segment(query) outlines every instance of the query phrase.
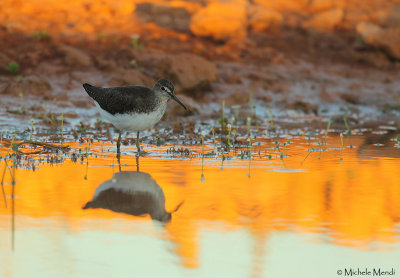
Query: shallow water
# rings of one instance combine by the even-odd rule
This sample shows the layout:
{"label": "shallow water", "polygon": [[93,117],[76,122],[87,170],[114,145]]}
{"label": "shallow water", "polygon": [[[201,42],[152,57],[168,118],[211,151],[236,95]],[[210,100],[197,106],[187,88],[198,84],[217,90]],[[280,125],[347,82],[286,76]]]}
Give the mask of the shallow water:
{"label": "shallow water", "polygon": [[[6,200],[0,199],[0,277],[265,277],[338,277],[337,270],[364,268],[395,269],[396,275],[400,274],[400,149],[394,136],[370,133],[345,137],[342,149],[339,135],[318,136],[309,140],[303,136],[291,137],[287,148],[282,145],[289,138],[273,139],[258,139],[252,146],[252,157],[231,151],[222,165],[221,155],[209,141],[205,148],[208,155],[204,158],[203,179],[201,145],[191,146],[191,156],[174,155],[167,151],[171,146],[143,146],[149,153],[139,159],[139,175],[133,147],[122,146],[121,175],[117,161],[113,156],[114,145],[103,142],[90,144],[90,157],[74,162],[68,154],[64,162],[57,164],[39,163],[40,158],[48,161],[48,154],[32,156],[37,165],[34,172],[26,165],[15,170],[16,184],[12,187],[10,171],[6,171],[4,186]],[[66,143],[72,147],[71,153],[86,149],[87,143]],[[1,162],[0,174],[5,168]],[[137,191],[148,191],[139,195]]]}

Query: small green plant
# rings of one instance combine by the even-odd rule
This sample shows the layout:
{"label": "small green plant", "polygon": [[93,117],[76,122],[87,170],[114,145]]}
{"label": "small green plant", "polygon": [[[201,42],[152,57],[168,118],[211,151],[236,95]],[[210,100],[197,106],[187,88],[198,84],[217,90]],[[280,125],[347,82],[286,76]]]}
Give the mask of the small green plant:
{"label": "small green plant", "polygon": [[232,143],[233,151],[235,154],[235,147],[236,133],[237,132],[235,128],[232,132]]}
{"label": "small green plant", "polygon": [[213,141],[214,145],[216,145],[215,132],[214,128],[212,128],[211,132],[212,130]]}
{"label": "small green plant", "polygon": [[20,100],[20,110],[22,114],[25,114],[26,113],[24,103],[23,93],[22,90],[19,94]]}
{"label": "small green plant", "polygon": [[18,63],[14,61],[12,62],[10,62],[7,67],[8,72],[12,74],[17,74],[19,71],[20,67]]}
{"label": "small green plant", "polygon": [[247,124],[248,132],[248,136],[250,136],[251,132],[251,124],[252,120],[251,117],[247,117]]}
{"label": "small green plant", "polygon": [[33,33],[32,36],[34,38],[40,40],[49,40],[51,36],[50,35],[50,34],[44,31],[39,30],[39,31]]}
{"label": "small green plant", "polygon": [[331,119],[329,119],[325,133],[325,137],[326,139],[331,125]]}
{"label": "small green plant", "polygon": [[232,106],[233,111],[234,109],[234,117],[235,121],[239,121],[239,113],[240,105],[234,105],[235,106]]}
{"label": "small green plant", "polygon": [[[221,127],[221,134],[224,134],[227,121],[227,118],[225,116],[225,100],[222,100],[222,107],[221,116],[222,116],[220,120],[219,120]],[[222,142],[221,143],[222,145]]]}
{"label": "small green plant", "polygon": [[346,130],[347,135],[351,135],[351,129],[350,128],[346,117],[343,117],[343,118],[347,131]]}
{"label": "small green plant", "polygon": [[229,149],[231,144],[230,143],[231,129],[231,125],[229,124],[227,125],[228,131],[228,135],[226,139],[226,145],[227,149]]}
{"label": "small green plant", "polygon": [[158,146],[159,146],[163,145],[165,141],[161,138],[159,137],[157,137],[156,144]]}
{"label": "small green plant", "polygon": [[97,39],[100,41],[105,41],[107,38],[107,34],[105,33],[101,33],[97,34]]}
{"label": "small green plant", "polygon": [[39,119],[43,119],[47,121],[48,123],[49,124],[53,126],[58,126],[61,122],[61,120],[56,118],[58,117],[54,114],[50,112],[50,113],[46,114],[48,115],[43,114],[35,116],[35,117]]}
{"label": "small green plant", "polygon": [[23,92],[21,92],[23,91],[19,92],[20,102],[20,109],[10,110],[7,111],[10,113],[18,115],[25,114],[26,114],[26,112],[24,104]]}
{"label": "small green plant", "polygon": [[142,43],[140,43],[138,38],[132,38],[130,41],[131,46],[135,49],[140,50],[141,50],[145,49],[145,45]]}

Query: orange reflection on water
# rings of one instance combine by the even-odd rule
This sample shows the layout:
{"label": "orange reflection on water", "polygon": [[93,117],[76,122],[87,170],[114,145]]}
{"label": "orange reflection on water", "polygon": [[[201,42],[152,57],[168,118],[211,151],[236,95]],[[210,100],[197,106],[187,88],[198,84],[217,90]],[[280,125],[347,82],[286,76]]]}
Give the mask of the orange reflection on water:
{"label": "orange reflection on water", "polygon": [[[166,237],[175,243],[175,250],[186,267],[197,267],[202,232],[205,228],[216,229],[226,232],[244,228],[249,230],[259,244],[254,247],[255,254],[264,252],[262,247],[272,231],[286,231],[296,233],[317,233],[326,235],[330,244],[367,248],[371,242],[393,243],[398,241],[398,232],[394,226],[399,223],[400,217],[399,159],[384,156],[361,160],[361,146],[363,142],[361,137],[352,137],[347,144],[353,144],[356,148],[344,150],[342,163],[340,163],[340,149],[322,153],[319,160],[319,153],[313,153],[305,159],[308,146],[299,140],[290,145],[285,152],[289,156],[281,160],[275,154],[271,160],[254,156],[251,166],[251,177],[247,177],[248,161],[237,159],[225,162],[223,172],[220,168],[220,161],[206,159],[204,170],[205,182],[201,182],[201,159],[165,159],[146,157],[140,159],[140,171],[150,174],[165,194],[165,206],[167,211],[171,211],[184,200],[182,207],[172,215],[172,220],[165,225]],[[61,165],[40,165],[36,171],[17,169],[17,177],[15,209],[16,215],[44,219],[56,216],[62,216],[71,231],[80,231],[88,219],[119,218],[123,221],[135,221],[144,218],[117,213],[103,209],[81,209],[91,199],[97,187],[105,181],[111,179],[114,171],[118,171],[117,165],[112,169],[112,157],[108,154],[97,158],[89,157],[88,180],[84,179],[86,168],[86,163],[68,161]],[[134,157],[124,156],[122,160],[122,170],[136,170]],[[0,215],[10,215],[10,209],[1,205]],[[337,145],[338,137],[327,140],[330,145]],[[91,228],[113,231],[113,227],[102,227],[95,226]],[[6,184],[5,189],[9,195],[12,187]],[[129,234],[135,231],[124,231]],[[7,175],[6,182],[10,182]]]}

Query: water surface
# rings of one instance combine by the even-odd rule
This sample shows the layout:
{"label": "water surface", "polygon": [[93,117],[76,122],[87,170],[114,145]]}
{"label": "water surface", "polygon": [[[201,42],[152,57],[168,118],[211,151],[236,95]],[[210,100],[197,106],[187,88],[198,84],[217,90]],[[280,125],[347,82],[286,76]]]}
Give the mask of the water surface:
{"label": "water surface", "polygon": [[[21,167],[16,169],[16,185],[12,186],[10,172],[6,171],[4,186],[6,200],[0,199],[0,277],[255,277],[338,277],[337,271],[346,268],[370,268],[395,269],[399,275],[400,247],[400,153],[396,140],[377,138],[371,134],[346,137],[342,150],[340,136],[334,135],[327,138],[318,137],[308,140],[302,137],[292,138],[286,148],[281,147],[287,138],[269,140],[260,139],[253,143],[251,162],[247,155],[239,154],[247,148],[226,154],[227,159],[223,163],[219,154],[204,157],[203,183],[201,145],[191,146],[191,155],[179,157],[165,151],[173,146],[147,146],[148,155],[139,159],[139,174],[133,148],[124,145],[120,173],[117,161],[113,156],[114,146],[108,143],[91,143],[87,167],[85,159],[74,162],[69,154],[61,164],[37,163],[35,171]],[[73,152],[84,150],[88,143],[70,143]],[[215,146],[208,142],[205,153],[212,153]],[[36,155],[33,161],[45,160],[47,155]],[[1,162],[0,174],[5,168]]]}

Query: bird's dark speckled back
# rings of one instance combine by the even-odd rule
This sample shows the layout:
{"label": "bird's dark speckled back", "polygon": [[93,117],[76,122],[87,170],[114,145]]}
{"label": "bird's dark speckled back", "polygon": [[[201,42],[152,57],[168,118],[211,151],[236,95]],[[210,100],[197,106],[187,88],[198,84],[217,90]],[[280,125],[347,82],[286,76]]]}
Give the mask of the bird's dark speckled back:
{"label": "bird's dark speckled back", "polygon": [[102,109],[113,115],[117,114],[132,113],[148,113],[155,110],[160,101],[153,90],[143,86],[128,86],[120,87],[102,88],[93,86],[86,83],[83,86],[89,96],[97,102]]}

